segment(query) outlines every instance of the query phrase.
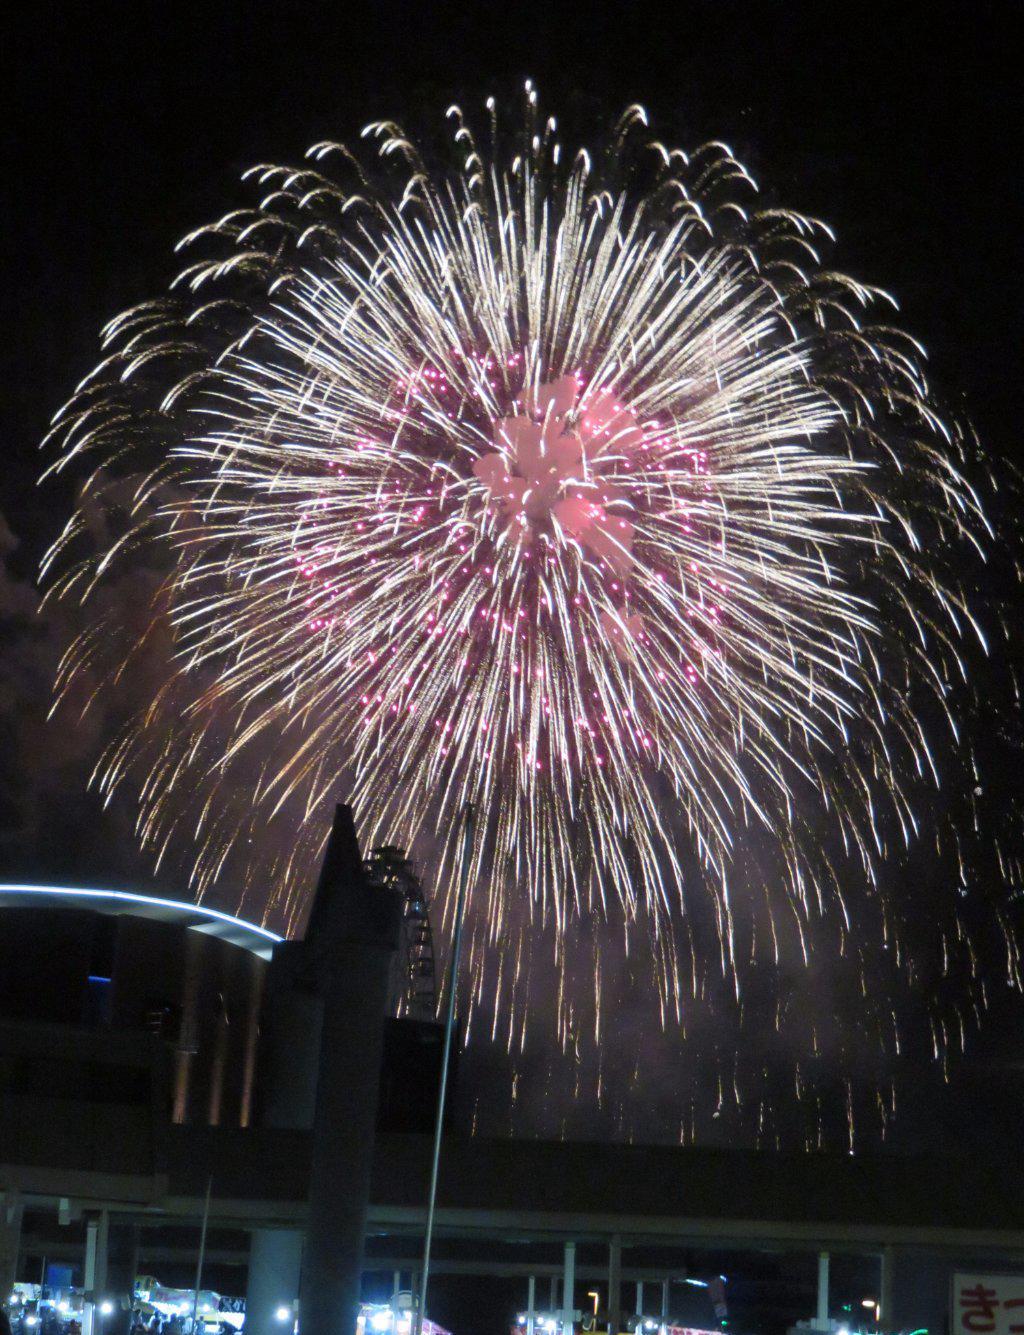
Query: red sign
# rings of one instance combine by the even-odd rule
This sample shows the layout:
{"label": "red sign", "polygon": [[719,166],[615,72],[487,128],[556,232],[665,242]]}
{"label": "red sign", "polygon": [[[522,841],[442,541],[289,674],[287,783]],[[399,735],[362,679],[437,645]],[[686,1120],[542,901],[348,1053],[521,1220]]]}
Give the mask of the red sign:
{"label": "red sign", "polygon": [[957,1273],[953,1276],[950,1329],[952,1335],[1024,1335],[1024,1275],[982,1275]]}

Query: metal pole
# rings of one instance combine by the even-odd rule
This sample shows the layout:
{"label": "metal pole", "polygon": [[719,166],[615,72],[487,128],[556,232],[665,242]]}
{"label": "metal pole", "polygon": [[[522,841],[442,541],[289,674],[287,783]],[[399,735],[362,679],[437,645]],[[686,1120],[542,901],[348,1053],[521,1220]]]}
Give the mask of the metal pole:
{"label": "metal pole", "polygon": [[821,1251],[818,1257],[817,1310],[815,1325],[820,1330],[827,1330],[829,1326],[829,1275],[830,1257],[828,1251]]}
{"label": "metal pole", "polygon": [[883,1321],[889,1329],[894,1329],[893,1314],[893,1294],[894,1248],[890,1245],[885,1245],[880,1257],[880,1275],[879,1300],[876,1306],[876,1323],[880,1328]]}
{"label": "metal pole", "polygon": [[526,1335],[535,1335],[535,1323],[536,1293],[535,1276],[531,1275],[528,1278],[528,1301],[527,1314]]}
{"label": "metal pole", "polygon": [[574,1298],[576,1243],[568,1240],[564,1245],[563,1279],[562,1294],[562,1329],[563,1335],[573,1335],[574,1323]]}
{"label": "metal pole", "polygon": [[89,1218],[86,1223],[86,1236],[83,1275],[85,1294],[82,1325],[83,1335],[93,1335],[96,1327],[96,1308],[95,1297],[97,1252],[99,1221],[94,1218]]}
{"label": "metal pole", "polygon": [[195,1335],[197,1319],[199,1296],[201,1285],[205,1254],[207,1231],[213,1179],[211,1174],[208,1180],[204,1205],[196,1272],[192,1311],[192,1335]]}
{"label": "metal pole", "polygon": [[424,1241],[422,1276],[419,1288],[419,1301],[416,1309],[414,1327],[415,1335],[421,1335],[426,1302],[444,1115],[447,1089],[463,928],[465,902],[475,831],[475,817],[472,804],[467,803],[464,810],[463,841],[455,916],[442,1060]]}
{"label": "metal pole", "polygon": [[14,1283],[17,1279],[20,1253],[23,1216],[23,1201],[18,1191],[0,1189],[0,1306],[9,1303]]}
{"label": "metal pole", "polygon": [[621,1236],[615,1233],[609,1241],[608,1282],[609,1335],[617,1335],[622,1329],[621,1278]]}

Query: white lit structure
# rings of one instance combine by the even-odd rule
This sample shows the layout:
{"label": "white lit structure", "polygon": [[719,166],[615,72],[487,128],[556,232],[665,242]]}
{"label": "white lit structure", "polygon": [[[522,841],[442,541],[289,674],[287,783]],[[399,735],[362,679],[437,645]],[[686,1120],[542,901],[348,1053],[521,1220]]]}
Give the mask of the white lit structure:
{"label": "white lit structure", "polygon": [[0,883],[0,907],[68,908],[79,907],[106,914],[126,914],[163,921],[182,923],[190,929],[240,946],[265,959],[269,959],[273,946],[283,938],[266,928],[204,905],[122,890],[15,883]]}
{"label": "white lit structure", "polygon": [[[413,1312],[409,1309],[397,1308],[389,1304],[369,1304],[363,1303],[357,1321],[357,1335],[410,1335],[413,1327]],[[424,1316],[421,1323],[422,1335],[451,1335],[444,1328]]]}

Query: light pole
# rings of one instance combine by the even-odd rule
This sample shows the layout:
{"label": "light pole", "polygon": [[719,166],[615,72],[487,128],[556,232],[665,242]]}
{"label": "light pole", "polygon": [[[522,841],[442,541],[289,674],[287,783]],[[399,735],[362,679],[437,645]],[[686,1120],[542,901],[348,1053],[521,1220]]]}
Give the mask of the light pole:
{"label": "light pole", "polygon": [[463,838],[449,978],[446,1018],[425,1231],[422,1274],[414,1320],[414,1335],[421,1335],[426,1302],[441,1146],[452,1040],[456,1007],[456,997],[463,928],[465,902],[475,833],[475,815],[472,805],[467,803],[464,809]]}

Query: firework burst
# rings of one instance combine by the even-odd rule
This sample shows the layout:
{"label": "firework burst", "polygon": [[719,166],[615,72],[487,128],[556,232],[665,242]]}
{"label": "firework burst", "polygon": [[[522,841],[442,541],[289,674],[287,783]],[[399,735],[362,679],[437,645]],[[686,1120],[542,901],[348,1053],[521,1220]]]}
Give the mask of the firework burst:
{"label": "firework burst", "polygon": [[[141,839],[159,852],[176,843],[193,850],[196,887],[205,892],[262,825],[283,825],[289,852],[255,870],[269,913],[300,913],[294,890],[324,835],[330,803],[349,793],[369,838],[417,849],[443,898],[454,874],[456,812],[470,799],[485,817],[473,874],[473,977],[496,1014],[525,1015],[525,941],[553,921],[556,956],[571,922],[612,911],[653,945],[663,1021],[679,1024],[701,968],[685,926],[695,861],[713,897],[719,972],[736,983],[735,842],[753,828],[774,859],[767,899],[768,938],[794,930],[806,956],[811,920],[833,915],[840,954],[850,939],[842,888],[852,865],[873,886],[881,860],[917,837],[915,791],[938,778],[931,737],[957,731],[952,691],[983,636],[954,573],[980,556],[988,525],[962,464],[969,439],[934,407],[916,342],[875,315],[891,299],[827,267],[828,227],[762,201],[751,177],[721,142],[685,153],[652,140],[641,108],[630,108],[601,152],[570,151],[528,87],[524,118],[506,135],[492,106],[482,132],[450,107],[451,146],[439,167],[394,123],[367,126],[360,151],[322,142],[299,169],[259,166],[246,175],[262,198],[183,241],[194,257],[166,299],[128,311],[107,328],[105,359],[58,418],[59,468],[90,455],[98,461],[81,507],[49,558],[53,596],[102,603],[102,589],[141,558],[161,569],[150,634],[170,632],[166,679],[152,704],[113,740],[96,770],[102,791],[134,790]],[[58,692],[141,647],[98,612],[67,651]],[[559,995],[563,1039],[579,1030],[579,1007]],[[80,551],[100,512],[107,536],[97,553]]]}

